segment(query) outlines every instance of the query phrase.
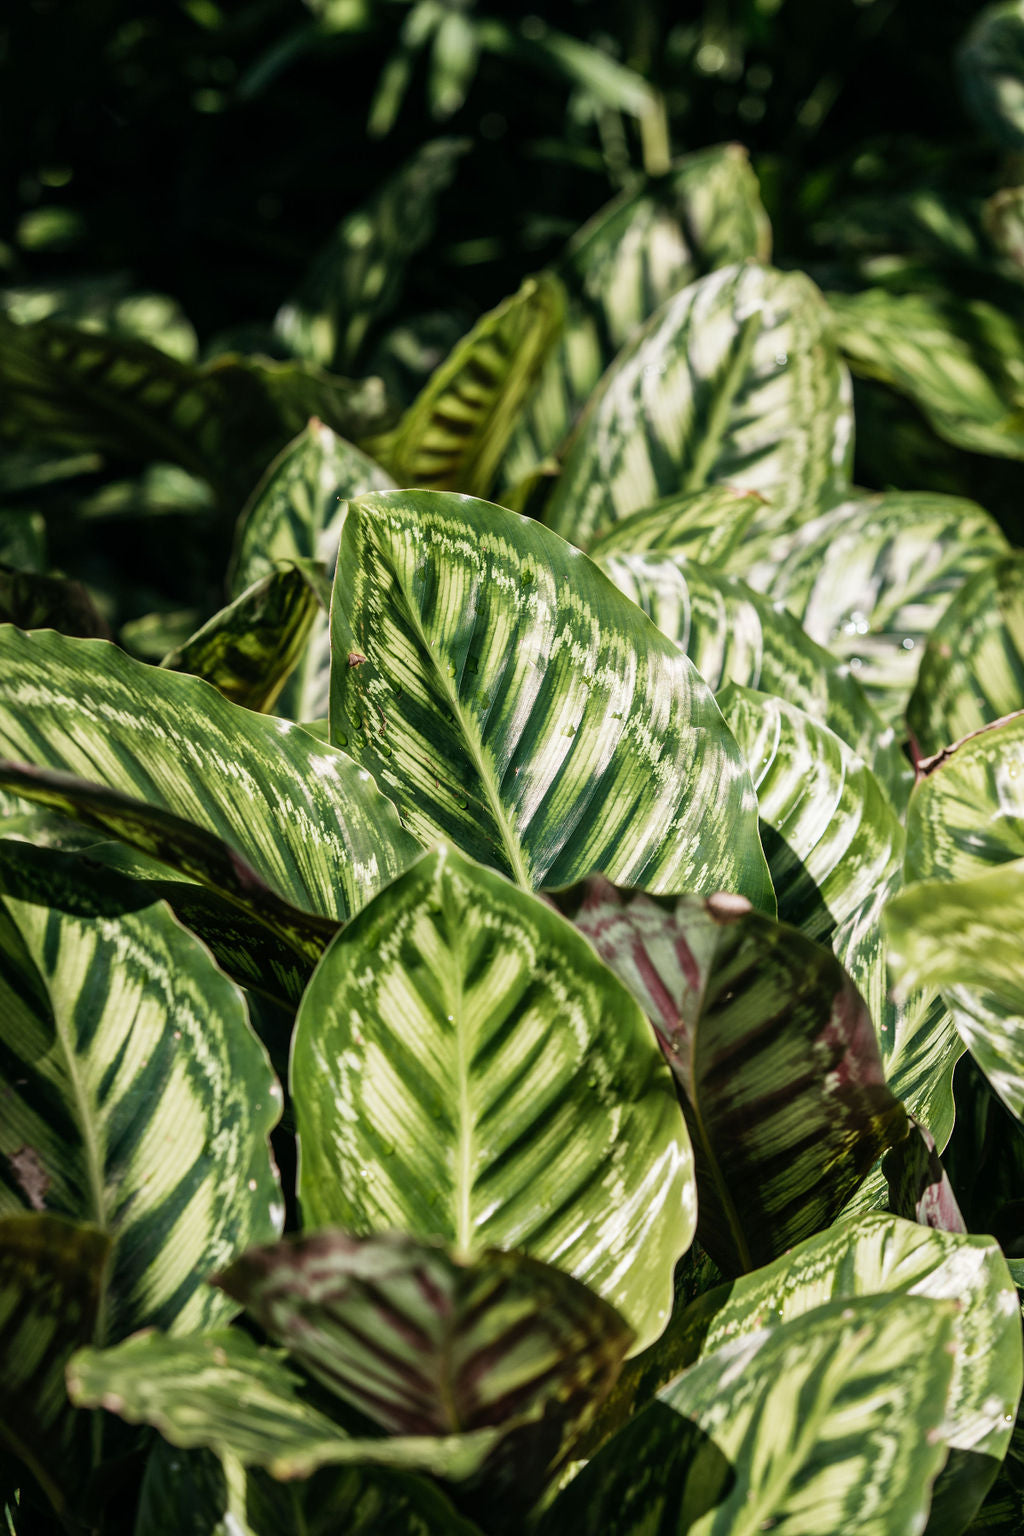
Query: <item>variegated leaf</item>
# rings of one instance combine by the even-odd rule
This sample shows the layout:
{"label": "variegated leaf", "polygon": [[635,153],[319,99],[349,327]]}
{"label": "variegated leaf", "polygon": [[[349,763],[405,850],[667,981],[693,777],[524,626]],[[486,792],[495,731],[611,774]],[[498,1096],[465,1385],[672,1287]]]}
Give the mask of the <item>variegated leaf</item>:
{"label": "variegated leaf", "polygon": [[857,294],[829,294],[840,344],[855,372],[879,380],[909,397],[924,413],[936,434],[958,446],[975,452],[1024,459],[1024,384],[1020,379],[1019,359],[1024,347],[1024,324],[986,301],[961,299],[947,292],[937,296],[920,293],[896,294],[874,287]]}
{"label": "variegated leaf", "polygon": [[922,758],[935,754],[973,732],[1024,707],[1024,553],[1016,551],[993,561],[964,585],[934,627],[921,660],[918,682],[909,703],[907,721],[916,748]]}
{"label": "variegated leaf", "polygon": [[[979,1503],[1008,1444],[1022,1382],[1021,1344],[1016,1293],[999,1245],[991,1238],[935,1231],[880,1212],[841,1222],[801,1244],[766,1267],[713,1290],[675,1314],[664,1337],[628,1364],[597,1426],[604,1435],[617,1429],[680,1371],[740,1339],[786,1324],[826,1304],[861,1297],[921,1296],[960,1303],[953,1317],[956,1346],[946,1428],[951,1454],[935,1490],[930,1531],[962,1530]],[[956,1511],[963,1515],[958,1526],[949,1519]]]}
{"label": "variegated leaf", "polygon": [[614,554],[598,562],[624,594],[647,612],[662,631],[684,649],[715,693],[730,683],[781,696],[827,726],[874,767],[892,801],[901,805],[909,788],[910,772],[899,751],[892,728],[884,726],[847,667],[810,638],[793,616],[734,577],[669,553]]}
{"label": "variegated leaf", "polygon": [[78,1224],[53,1215],[30,1214],[0,1214],[0,1446],[28,1468],[59,1514],[72,1516],[89,1467],[88,1445],[83,1443],[81,1419],[76,1425],[65,1391],[64,1371],[72,1351],[92,1340],[102,1309],[103,1289],[110,1248],[109,1236],[95,1226]]}
{"label": "variegated leaf", "polygon": [[747,569],[744,549],[729,564],[774,600],[783,603],[812,638],[849,666],[886,722],[901,733],[907,702],[916,681],[923,645],[951,598],[978,569],[1007,549],[1006,540],[993,519],[978,506],[962,499],[934,494],[892,492],[885,495],[848,501],[772,542],[755,571]]}
{"label": "variegated leaf", "polygon": [[505,870],[527,888],[569,881],[597,868],[619,881],[656,889],[739,890],[759,905],[772,906],[749,777],[709,691],[687,658],[628,602],[587,558],[532,520],[482,502],[427,491],[368,496],[352,504],[345,526],[333,601],[332,739],[368,768],[400,807],[404,822],[425,842],[448,836],[469,854]]}
{"label": "variegated leaf", "polygon": [[891,966],[900,985],[905,988],[925,985],[940,989],[950,1007],[957,1028],[977,1064],[1012,1113],[1024,1121],[1024,973],[1021,966],[1020,939],[1024,917],[1024,857],[990,871],[961,878],[925,880],[912,885],[887,907],[886,918]]}
{"label": "variegated leaf", "polygon": [[545,517],[552,529],[585,546],[620,519],[671,492],[701,489],[714,483],[739,485],[769,497],[756,526],[774,528],[809,517],[847,482],[852,435],[848,382],[833,343],[826,304],[808,277],[749,264],[724,268],[689,286],[660,309],[609,369],[581,418]]}
{"label": "variegated leaf", "polygon": [[548,905],[449,849],[427,855],[354,919],[327,951],[302,1002],[293,1041],[291,1082],[300,1142],[299,1197],[308,1226],[340,1224],[359,1234],[398,1230],[447,1241],[461,1257],[492,1247],[520,1250],[568,1271],[618,1309],[644,1345],[660,1331],[668,1317],[673,1266],[692,1240],[696,1217],[690,1145],[667,1070],[641,1011],[585,943]]}
{"label": "variegated leaf", "polygon": [[827,1304],[787,1323],[736,1340],[709,1354],[662,1391],[658,1400],[604,1447],[557,1499],[540,1528],[540,1536],[630,1536],[638,1530],[700,1532],[702,1536],[727,1536],[774,1529],[808,1534],[856,1532],[858,1536],[883,1536],[924,1530],[933,1482],[947,1456],[944,1420],[954,1362],[956,1302],[886,1294]]}
{"label": "variegated leaf", "polygon": [[907,815],[906,879],[965,878],[996,865],[1024,857],[1024,709],[980,730],[932,759],[911,798]]}
{"label": "variegated leaf", "polygon": [[271,711],[288,677],[308,647],[315,619],[324,612],[314,585],[302,569],[292,566],[261,578],[207,622],[181,646],[169,653],[161,662],[164,667],[198,676],[213,684],[229,701],[259,712]]}
{"label": "variegated leaf", "polygon": [[441,1247],[395,1233],[358,1239],[330,1230],[246,1253],[216,1280],[313,1377],[391,1434],[446,1436],[493,1426],[515,1436],[514,1457],[521,1496],[531,1486],[535,1498],[546,1475],[593,1416],[614,1382],[633,1335],[611,1307],[568,1275],[520,1254],[486,1251],[472,1261],[460,1260]]}
{"label": "variegated leaf", "polygon": [[281,1112],[281,1091],[250,1025],[240,991],[217,970],[206,951],[161,905],[122,915],[81,919],[1,895],[0,900],[0,1089],[5,1107],[0,1129],[0,1213],[34,1208],[90,1222],[109,1235],[114,1248],[100,1326],[102,1338],[116,1339],[147,1323],[185,1331],[206,1326],[232,1310],[204,1280],[254,1241],[268,1241],[280,1232],[285,1210],[267,1139]]}
{"label": "variegated leaf", "polygon": [[739,144],[719,145],[680,158],[667,175],[621,196],[599,212],[575,235],[558,270],[571,294],[564,333],[544,365],[539,384],[510,439],[503,466],[503,486],[522,480],[561,443],[616,352],[663,302],[695,279],[719,267],[750,258],[768,260],[772,233],[746,152]]}
{"label": "variegated leaf", "polygon": [[602,561],[607,556],[641,554],[655,550],[669,552],[706,565],[726,565],[765,499],[758,495],[725,486],[715,486],[705,490],[669,496],[619,521],[589,546],[591,557]]}
{"label": "variegated leaf", "polygon": [[1004,148],[1019,152],[1024,146],[1024,14],[1016,0],[982,5],[958,51],[957,64],[965,104],[976,122]]}
{"label": "variegated leaf", "polygon": [[640,893],[617,892],[606,881],[595,878],[552,896],[640,1003],[654,1027],[676,1081],[696,1158],[700,1242],[723,1271],[731,1275],[754,1269],[834,1219],[881,1151],[906,1131],[905,1111],[887,1089],[871,1021],[849,979],[831,955],[792,929],[756,914],[737,897],[653,899]]}
{"label": "variegated leaf", "polygon": [[490,490],[518,413],[564,323],[564,296],[560,283],[549,274],[527,279],[517,293],[484,316],[436,371],[393,431],[373,441],[373,450],[400,484],[484,495]]}
{"label": "variegated leaf", "polygon": [[264,1467],[277,1479],[304,1478],[323,1465],[381,1466],[400,1470],[427,1471],[458,1481],[477,1472],[498,1437],[493,1428],[441,1439],[425,1436],[350,1439],[341,1425],[311,1403],[305,1379],[284,1362],[281,1352],[260,1347],[240,1329],[221,1329],[182,1338],[146,1331],[111,1349],[81,1349],[70,1361],[67,1373],[69,1397],[81,1407],[102,1407],[134,1424],[151,1424],[174,1445],[184,1448],[208,1448],[248,1466]]}
{"label": "variegated leaf", "polygon": [[133,461],[170,460],[213,484],[231,511],[248,492],[270,458],[314,415],[354,437],[368,432],[384,410],[377,383],[355,385],[302,364],[224,356],[200,367],[183,364],[141,341],[86,331],[52,320],[23,326],[0,316],[0,395],[5,435],[69,450],[96,450]]}
{"label": "variegated leaf", "polygon": [[968,1230],[951,1184],[938,1154],[935,1139],[926,1127],[912,1120],[907,1137],[888,1151],[883,1159],[882,1169],[888,1187],[888,1207],[893,1214],[924,1226],[946,1232],[964,1234]]}
{"label": "variegated leaf", "polygon": [[[250,865],[258,877],[253,906],[259,912],[264,885],[283,901],[321,918],[344,919],[415,856],[415,846],[391,806],[347,757],[287,722],[261,717],[228,702],[205,681],[139,663],[105,642],[69,640],[46,631],[28,635],[0,627],[0,756],[33,765],[40,773],[23,775],[16,792],[67,809],[167,862],[174,860],[174,818],[191,825],[194,843],[206,846],[210,863],[181,861],[185,873],[244,903]],[[53,772],[74,775],[81,785],[53,779]],[[240,855],[233,882],[224,871]]]}

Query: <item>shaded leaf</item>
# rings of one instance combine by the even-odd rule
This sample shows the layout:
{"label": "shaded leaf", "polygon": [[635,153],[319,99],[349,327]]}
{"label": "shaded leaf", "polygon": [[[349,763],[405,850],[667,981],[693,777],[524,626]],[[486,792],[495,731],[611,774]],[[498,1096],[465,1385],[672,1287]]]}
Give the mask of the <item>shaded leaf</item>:
{"label": "shaded leaf", "polygon": [[772,1528],[878,1536],[924,1529],[933,1481],[947,1455],[942,1427],[952,1371],[955,1303],[912,1297],[874,1296],[825,1305],[798,1319],[735,1341],[702,1359],[662,1392],[660,1399],[602,1449],[556,1501],[539,1530],[546,1536],[564,1531],[605,1536],[660,1529],[720,1536]]}
{"label": "shaded leaf", "polygon": [[883,1168],[889,1192],[889,1208],[894,1214],[928,1227],[955,1233],[966,1233],[967,1228],[949,1180],[937,1151],[934,1137],[926,1127],[911,1121],[908,1135],[888,1151],[883,1159]]}
{"label": "shaded leaf", "polygon": [[544,903],[444,847],[420,860],[343,931],[324,957],[300,1006],[293,1043],[291,1083],[300,1142],[299,1197],[307,1226],[339,1224],[359,1233],[401,1230],[451,1243],[460,1258],[492,1246],[520,1250],[569,1272],[617,1308],[644,1344],[659,1333],[668,1315],[673,1265],[692,1240],[696,1215],[690,1148],[667,1068],[639,1010],[580,937]]}
{"label": "shaded leaf", "polygon": [[584,546],[620,519],[671,492],[698,490],[713,484],[740,485],[770,498],[757,525],[767,528],[809,516],[846,481],[852,432],[847,380],[833,343],[826,304],[808,277],[749,264],[717,271],[670,299],[617,357],[582,415],[545,517],[553,529]]}
{"label": "shaded leaf", "polygon": [[51,1215],[5,1214],[0,1215],[0,1444],[28,1467],[59,1513],[74,1513],[73,1502],[88,1468],[88,1454],[66,1396],[63,1371],[73,1350],[92,1339],[100,1313],[110,1244],[108,1236],[94,1226],[82,1225]]}
{"label": "shaded leaf", "polygon": [[[394,492],[353,502],[345,524],[332,613],[331,738],[367,767],[401,808],[404,822],[425,842],[446,836],[474,857],[502,868],[526,887],[563,883],[597,868],[618,880],[657,889],[738,889],[758,904],[772,903],[748,775],[708,689],[683,654],[640,615],[583,555],[531,520],[485,503],[430,492]],[[356,666],[346,664],[352,653],[368,658]]]}
{"label": "shaded leaf", "polygon": [[96,607],[86,588],[79,582],[17,569],[0,563],[0,622],[14,624],[23,629],[52,628],[68,634],[89,638],[111,638],[110,628]]}
{"label": "shaded leaf", "polygon": [[832,956],[797,932],[751,911],[747,903],[728,896],[657,901],[640,893],[616,892],[606,881],[594,878],[552,897],[641,1004],[654,1027],[676,1081],[694,1149],[698,1189],[698,1240],[724,1272],[734,1275],[761,1265],[835,1218],[881,1151],[906,1132],[905,1111],[888,1091],[871,1021],[851,982]]}
{"label": "shaded leaf", "polygon": [[316,588],[302,569],[293,565],[263,577],[205,623],[195,634],[163,659],[162,666],[198,676],[213,684],[230,702],[265,713],[272,708],[287,679],[307,647],[315,620],[323,610]]}
{"label": "shaded leaf", "polygon": [[[28,1205],[95,1224],[113,1243],[112,1267],[103,1310],[101,1337],[114,1339],[152,1322],[186,1333],[230,1314],[231,1308],[203,1281],[254,1241],[267,1241],[279,1234],[285,1213],[267,1139],[281,1112],[281,1091],[249,1023],[241,993],[215,967],[203,947],[160,906],[115,917],[79,919],[4,895],[0,901],[0,1089],[6,1109],[0,1129],[0,1212],[14,1212]],[[24,1149],[31,1148],[41,1176],[34,1199],[25,1189]]]}
{"label": "shaded leaf", "polygon": [[524,281],[518,292],[484,316],[429,379],[394,431],[373,441],[373,450],[400,484],[483,495],[490,490],[515,420],[564,321],[564,297],[559,282],[548,274]]}
{"label": "shaded leaf", "polygon": [[983,6],[958,50],[957,61],[960,84],[966,106],[980,127],[1005,148],[1016,150],[1024,149],[1024,12],[1017,0],[1004,0]]}
{"label": "shaded leaf", "polygon": [[1024,553],[1014,552],[988,564],[962,587],[932,630],[921,662],[918,682],[908,705],[907,721],[919,755],[927,757],[1024,706]]}

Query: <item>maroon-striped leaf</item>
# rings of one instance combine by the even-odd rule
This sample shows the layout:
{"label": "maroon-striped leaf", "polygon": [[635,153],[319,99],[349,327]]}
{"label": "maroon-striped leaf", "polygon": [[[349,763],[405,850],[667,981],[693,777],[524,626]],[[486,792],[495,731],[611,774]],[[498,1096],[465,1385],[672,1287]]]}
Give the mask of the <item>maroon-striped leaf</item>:
{"label": "maroon-striped leaf", "polygon": [[906,1113],[888,1089],[869,1013],[849,977],[832,955],[789,926],[763,918],[740,896],[660,898],[616,889],[597,875],[552,896],[559,909],[576,924],[643,1007],[652,1022],[674,1075],[694,1148],[698,1189],[698,1238],[725,1273],[735,1274],[760,1266],[829,1223],[851,1196],[880,1153],[906,1133]]}
{"label": "maroon-striped leaf", "polygon": [[392,1434],[448,1436],[494,1426],[517,1430],[516,1457],[521,1475],[543,1474],[588,1422],[613,1385],[634,1335],[613,1308],[571,1276],[521,1254],[487,1250],[471,1262],[458,1259],[442,1246],[395,1233],[359,1239],[336,1229],[249,1251],[216,1279],[314,1377]]}

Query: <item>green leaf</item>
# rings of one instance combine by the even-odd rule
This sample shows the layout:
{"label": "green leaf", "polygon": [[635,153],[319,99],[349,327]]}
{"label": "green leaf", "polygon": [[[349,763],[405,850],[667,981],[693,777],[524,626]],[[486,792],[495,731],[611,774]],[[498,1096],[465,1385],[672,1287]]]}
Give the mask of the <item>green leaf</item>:
{"label": "green leaf", "polygon": [[950,1182],[937,1151],[935,1140],[926,1127],[912,1121],[907,1137],[888,1151],[883,1159],[883,1169],[888,1189],[888,1205],[892,1212],[913,1222],[947,1232],[966,1234],[967,1228]]}
{"label": "green leaf", "polygon": [[893,803],[903,803],[910,772],[898,749],[892,729],[883,725],[848,668],[810,638],[795,618],[736,578],[681,556],[657,552],[603,556],[599,563],[620,590],[647,613],[662,631],[686,651],[714,693],[731,683],[783,696],[826,725],[875,767]]}
{"label": "green leaf", "polygon": [[273,707],[284,684],[307,647],[316,617],[323,611],[315,587],[302,569],[293,565],[261,578],[162,660],[162,666],[206,679],[229,701],[254,711],[267,712]]}
{"label": "green leaf", "polygon": [[338,1231],[327,1231],[248,1252],[215,1280],[313,1377],[391,1434],[447,1436],[492,1426],[517,1436],[505,1459],[536,1496],[547,1467],[559,1461],[612,1387],[633,1336],[611,1307],[568,1275],[519,1254],[487,1251],[471,1262],[454,1258],[443,1248],[394,1233],[359,1239]]}
{"label": "green leaf", "polygon": [[[27,635],[8,627],[0,629],[0,754],[38,767],[35,774],[22,775],[16,791],[86,819],[248,906],[288,934],[286,904],[331,921],[343,920],[414,857],[415,847],[391,806],[347,757],[292,725],[233,706],[205,681],[138,663],[104,641],[72,641],[45,631]],[[175,847],[183,822],[190,825],[179,857]],[[9,771],[2,781],[10,788],[15,776]],[[52,773],[76,775],[73,784]]]}
{"label": "green leaf", "polygon": [[353,502],[345,525],[333,603],[331,737],[368,768],[401,808],[404,822],[425,842],[446,836],[474,857],[503,869],[528,888],[567,882],[598,868],[617,881],[658,889],[738,889],[759,905],[772,905],[749,776],[708,690],[686,658],[630,605],[586,558],[532,520],[482,502],[437,493],[395,492]]}
{"label": "green leaf", "polygon": [[1024,1120],[1024,978],[1020,963],[1020,935],[1024,912],[1024,858],[985,873],[958,879],[925,880],[913,885],[889,904],[886,913],[890,962],[902,988],[926,985],[940,989],[952,1010],[954,1021],[971,1054],[1005,1104],[1019,1120]]}
{"label": "green leaf", "polygon": [[975,733],[930,761],[911,798],[907,815],[906,879],[957,879],[1024,856],[1024,709]]}
{"label": "green leaf", "polygon": [[560,283],[549,273],[526,279],[518,292],[484,316],[432,376],[394,430],[371,444],[381,461],[400,484],[485,495],[492,486],[515,420],[564,321],[564,298]]}
{"label": "green leaf", "polygon": [[908,725],[920,755],[927,757],[1024,706],[1024,553],[1016,551],[990,563],[963,586],[934,627],[922,658],[918,682],[908,705]]}
{"label": "green leaf", "polygon": [[280,1352],[262,1348],[238,1329],[224,1329],[182,1339],[146,1331],[109,1350],[84,1349],[72,1356],[67,1374],[69,1396],[80,1407],[103,1407],[132,1423],[152,1424],[172,1444],[186,1449],[204,1447],[248,1465],[264,1467],[279,1479],[303,1478],[325,1464],[376,1465],[403,1470],[429,1470],[457,1481],[475,1472],[497,1436],[493,1429],[438,1440],[427,1436],[349,1439],[343,1428],[309,1401],[304,1380],[284,1362]]}
{"label": "green leaf", "polygon": [[1003,147],[1018,151],[1024,147],[1024,10],[1018,0],[1005,0],[1001,3],[984,5],[958,50],[957,61],[960,84],[966,106],[978,125]]}
{"label": "green leaf", "polygon": [[135,1536],[266,1536],[299,1531],[308,1536],[412,1536],[480,1536],[479,1530],[457,1514],[440,1490],[425,1479],[395,1471],[366,1468],[324,1469],[304,1482],[279,1483],[257,1468],[246,1468],[234,1457],[219,1458],[209,1451],[183,1451],[159,1439],[148,1457],[139,1499]]}
{"label": "green leaf", "polygon": [[1006,550],[1006,540],[990,515],[968,500],[935,494],[896,492],[847,502],[772,541],[756,571],[743,570],[747,580],[792,612],[808,635],[856,672],[857,679],[885,721],[901,731],[907,702],[916,681],[923,645],[951,598],[978,569]]}
{"label": "green leaf", "polygon": [[138,461],[169,460],[209,481],[232,511],[276,452],[314,415],[348,436],[361,436],[377,423],[384,407],[375,383],[356,385],[302,364],[225,356],[198,367],[180,363],[142,341],[80,330],[53,320],[20,326],[0,315],[0,400],[6,436],[76,452],[90,450]]}
{"label": "green leaf", "polygon": [[905,1112],[888,1090],[870,1018],[849,979],[833,957],[797,932],[751,911],[746,901],[727,896],[654,900],[640,893],[618,892],[596,877],[553,897],[645,1010],[660,1040],[679,1090],[696,1159],[700,1243],[726,1274],[742,1273],[768,1261],[834,1219],[883,1149],[906,1132]]}
{"label": "green leaf", "polygon": [[706,565],[725,565],[764,501],[758,494],[739,491],[727,486],[715,486],[702,491],[664,497],[653,506],[632,514],[614,525],[589,547],[591,558],[603,561],[606,556],[642,554],[650,551],[666,551]]}
{"label": "green leaf", "polygon": [[442,138],[421,145],[404,166],[384,183],[368,205],[348,215],[339,225],[290,300],[276,314],[274,332],[296,356],[326,367],[346,369],[355,366],[368,331],[377,319],[393,307],[400,294],[406,265],[432,237],[438,198],[453,181],[460,159],[471,146],[468,139]]}
{"label": "green leaf", "polygon": [[955,1302],[914,1297],[873,1296],[824,1305],[797,1319],[725,1345],[682,1374],[655,1403],[600,1452],[558,1498],[540,1528],[541,1536],[570,1531],[581,1536],[625,1536],[638,1530],[692,1532],[707,1536],[729,1536],[774,1529],[812,1533],[857,1532],[857,1536],[890,1536],[924,1529],[933,1482],[947,1455],[943,1422],[953,1366]]}
{"label": "green leaf", "polygon": [[951,443],[975,452],[1024,459],[1024,388],[1019,377],[1019,359],[1024,347],[1024,324],[986,301],[960,299],[954,295],[892,294],[875,287],[857,294],[829,294],[839,341],[855,373],[881,381],[910,398],[921,409],[936,433]]}
{"label": "green leaf", "polygon": [[267,1139],[280,1114],[282,1097],[263,1048],[251,1031],[242,995],[216,968],[205,949],[160,905],[116,918],[80,919],[4,896],[0,902],[0,1086],[6,1109],[0,1129],[0,1211],[43,1210],[92,1223],[109,1235],[113,1245],[111,1273],[98,1330],[101,1338],[116,1339],[147,1323],[185,1331],[206,1326],[232,1310],[204,1280],[254,1241],[267,1241],[279,1234],[285,1213]]}
{"label": "green leaf", "polygon": [[621,1312],[643,1346],[661,1330],[668,1315],[673,1266],[692,1240],[696,1215],[689,1143],[668,1072],[640,1011],[583,940],[544,903],[444,847],[422,859],[345,928],[323,958],[300,1008],[293,1041],[291,1083],[300,1142],[299,1197],[307,1226],[340,1224],[357,1233],[403,1230],[451,1243],[460,1257],[494,1246],[520,1250],[573,1274]]}
{"label": "green leaf", "polygon": [[16,569],[6,564],[0,564],[0,622],[17,624],[21,629],[54,628],[64,633],[89,638],[111,638],[110,628],[96,607],[86,588],[79,582]]}
{"label": "green leaf", "polygon": [[681,158],[666,176],[646,181],[639,191],[624,193],[595,215],[573,238],[558,269],[570,295],[564,332],[544,364],[539,385],[512,432],[501,471],[503,488],[522,480],[560,444],[616,353],[663,302],[695,279],[719,267],[750,258],[768,260],[772,234],[746,150],[737,144],[715,146]]}
{"label": "green leaf", "polygon": [[545,518],[553,529],[584,546],[620,519],[671,492],[698,490],[713,484],[739,485],[769,498],[757,526],[771,529],[810,515],[846,481],[853,432],[846,376],[832,340],[827,306],[809,278],[752,264],[724,268],[691,285],[663,306],[615,360],[582,416]]}
{"label": "green leaf", "polygon": [[88,1456],[66,1396],[63,1371],[73,1350],[92,1339],[100,1313],[110,1244],[108,1236],[94,1226],[81,1225],[50,1214],[0,1214],[0,1444],[26,1465],[60,1514],[67,1510],[88,1468]]}

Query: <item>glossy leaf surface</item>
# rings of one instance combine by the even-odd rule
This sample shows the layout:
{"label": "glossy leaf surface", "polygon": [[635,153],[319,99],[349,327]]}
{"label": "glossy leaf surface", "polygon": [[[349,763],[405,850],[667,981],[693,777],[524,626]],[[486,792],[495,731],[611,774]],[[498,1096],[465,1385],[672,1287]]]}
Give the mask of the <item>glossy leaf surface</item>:
{"label": "glossy leaf surface", "polygon": [[267,1138],[281,1111],[281,1095],[264,1050],[251,1031],[241,993],[216,968],[204,948],[160,905],[116,918],[80,919],[4,896],[0,901],[0,1075],[5,1111],[0,1129],[0,1212],[37,1209],[91,1223],[110,1236],[114,1249],[102,1323],[103,1338],[116,1339],[148,1323],[187,1332],[230,1314],[226,1301],[205,1284],[206,1277],[253,1242],[270,1240],[282,1230],[283,1204]]}
{"label": "glossy leaf surface", "polygon": [[[319,916],[342,919],[404,866],[415,849],[392,807],[348,758],[288,723],[256,715],[231,704],[206,682],[138,663],[105,642],[68,640],[45,631],[31,635],[0,628],[0,753],[4,757],[85,780],[81,799],[100,817],[93,789],[98,784],[137,803],[134,833],[112,811],[109,830],[167,862],[173,851],[161,812],[170,814],[213,836],[223,863],[237,853],[280,898]],[[216,873],[210,883],[233,896],[245,895],[244,869],[233,888]],[[64,783],[59,788],[78,816],[77,790]],[[156,811],[151,839],[143,807]],[[208,878],[202,867],[182,866],[194,878]],[[47,804],[48,786],[44,779],[39,792]],[[32,793],[26,782],[17,793]]]}
{"label": "glossy leaf surface", "polygon": [[991,866],[1024,857],[1024,710],[985,728],[934,759],[927,774],[916,787],[907,810],[906,879],[959,878],[983,872]]}
{"label": "glossy leaf surface", "polygon": [[660,309],[609,369],[582,416],[546,516],[551,528],[584,546],[619,520],[670,493],[724,483],[759,492],[770,499],[762,521],[771,528],[811,514],[846,477],[852,427],[845,376],[832,340],[826,305],[808,278],[751,264],[721,269],[684,290]]}
{"label": "glossy leaf surface", "polygon": [[971,733],[1024,707],[1024,553],[1014,552],[994,561],[965,584],[935,625],[922,658],[918,683],[908,705],[908,724],[920,756],[934,755]]}
{"label": "glossy leaf surface", "polygon": [[661,1399],[602,1449],[556,1501],[540,1531],[546,1536],[570,1530],[583,1536],[622,1536],[646,1528],[724,1536],[773,1529],[811,1533],[849,1531],[871,1536],[923,1530],[933,1481],[947,1456],[942,1424],[952,1371],[954,1303],[914,1297],[874,1296],[830,1304],[788,1323],[742,1338],[705,1357],[662,1392]]}
{"label": "glossy leaf surface", "polygon": [[299,1196],[306,1226],[340,1225],[361,1234],[395,1230],[442,1239],[465,1257],[492,1246],[519,1250],[564,1269],[616,1307],[644,1344],[659,1333],[668,1315],[673,1265],[692,1240],[696,1215],[690,1146],[669,1073],[640,1010],[577,934],[545,904],[449,849],[427,855],[347,926],[325,955],[300,1007],[293,1043],[291,1083],[300,1141]]}
{"label": "glossy leaf surface", "polygon": [[653,1024],[677,1083],[697,1161],[699,1241],[725,1273],[736,1274],[759,1266],[834,1219],[882,1149],[905,1132],[905,1112],[887,1089],[871,1021],[851,982],[832,956],[795,931],[752,912],[745,902],[727,896],[656,901],[640,893],[619,892],[596,878],[553,897],[638,1001]]}
{"label": "glossy leaf surface", "polygon": [[763,503],[763,497],[726,486],[715,486],[706,490],[665,497],[651,507],[634,513],[618,522],[589,546],[589,554],[600,561],[607,556],[639,554],[657,550],[686,555],[687,559],[707,565],[725,564]]}
{"label": "glossy leaf surface", "polygon": [[398,492],[353,502],[345,525],[332,610],[331,739],[367,767],[400,808],[404,823],[424,842],[450,837],[464,851],[507,872],[527,888],[568,881],[598,868],[617,880],[656,889],[734,889],[769,907],[772,903],[749,776],[707,687],[686,657],[635,610],[588,559],[530,519],[486,503],[429,492]]}

